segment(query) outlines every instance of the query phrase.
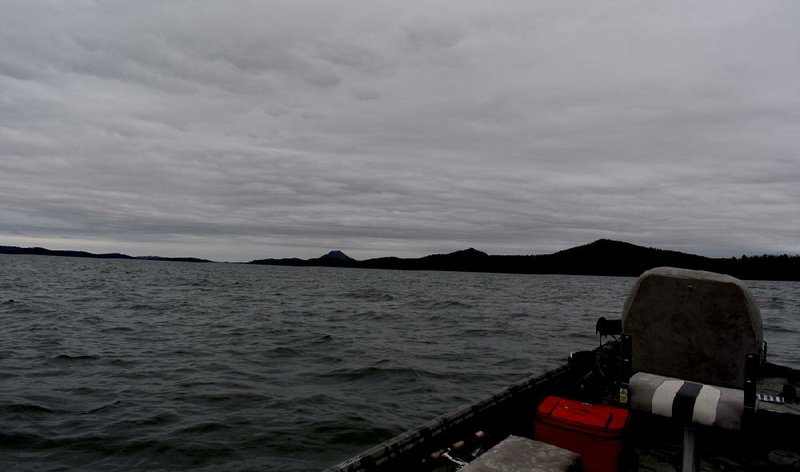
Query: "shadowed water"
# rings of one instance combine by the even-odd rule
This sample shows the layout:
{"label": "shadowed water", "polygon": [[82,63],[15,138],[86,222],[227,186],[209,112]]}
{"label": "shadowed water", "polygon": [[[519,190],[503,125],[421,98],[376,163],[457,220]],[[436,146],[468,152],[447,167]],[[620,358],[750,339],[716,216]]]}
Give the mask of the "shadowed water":
{"label": "shadowed water", "polygon": [[[562,364],[570,351],[595,347],[594,324],[598,316],[618,317],[633,278],[417,272],[182,263],[0,255],[0,470],[130,470],[318,470],[519,379]],[[762,312],[771,360],[798,367],[800,283],[748,281]]]}

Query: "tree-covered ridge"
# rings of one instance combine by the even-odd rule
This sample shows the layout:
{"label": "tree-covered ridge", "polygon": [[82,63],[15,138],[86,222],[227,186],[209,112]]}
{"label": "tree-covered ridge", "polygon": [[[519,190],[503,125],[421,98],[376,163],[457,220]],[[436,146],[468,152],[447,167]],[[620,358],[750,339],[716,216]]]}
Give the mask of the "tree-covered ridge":
{"label": "tree-covered ridge", "polygon": [[383,257],[365,260],[318,258],[304,260],[298,259],[265,259],[252,261],[251,264],[285,265],[292,266],[326,266],[410,270],[435,270],[516,273],[592,275],[617,276],[637,276],[649,269],[661,266],[670,266],[724,273],[743,279],[790,280],[800,280],[800,255],[777,255],[743,256],[739,258],[713,258],[674,251],[640,246],[624,242],[602,239],[592,243],[545,255],[488,255],[473,248],[448,254],[439,254],[416,258]]}

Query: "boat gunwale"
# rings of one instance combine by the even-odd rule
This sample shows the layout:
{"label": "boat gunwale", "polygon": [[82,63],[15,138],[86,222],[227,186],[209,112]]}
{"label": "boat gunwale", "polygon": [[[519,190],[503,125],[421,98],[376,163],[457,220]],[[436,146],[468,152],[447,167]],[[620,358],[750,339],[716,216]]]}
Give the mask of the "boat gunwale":
{"label": "boat gunwale", "polygon": [[327,472],[352,472],[375,469],[390,463],[403,455],[415,450],[424,443],[439,440],[444,441],[448,433],[467,423],[478,416],[484,415],[501,406],[507,404],[523,395],[532,395],[534,390],[552,382],[557,384],[575,372],[575,368],[567,363],[543,373],[529,376],[499,391],[477,401],[444,414],[425,423],[416,429],[404,432],[324,471]]}

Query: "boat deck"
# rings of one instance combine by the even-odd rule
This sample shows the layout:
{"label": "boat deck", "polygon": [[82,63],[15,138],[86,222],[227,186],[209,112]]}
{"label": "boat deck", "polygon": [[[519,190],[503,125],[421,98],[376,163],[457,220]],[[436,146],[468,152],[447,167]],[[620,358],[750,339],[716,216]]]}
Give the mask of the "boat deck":
{"label": "boat deck", "polygon": [[[800,471],[800,404],[796,395],[800,385],[800,371],[767,362],[760,313],[744,283],[727,275],[667,267],[650,269],[638,279],[625,302],[622,319],[615,322],[600,318],[595,329],[602,344],[597,349],[570,354],[567,364],[542,375],[523,380],[498,393],[399,436],[333,468],[336,472],[420,471],[454,472],[490,450],[479,466],[504,450],[504,439],[514,437],[538,440],[537,451],[544,442],[581,454],[580,461],[588,470],[647,471],[673,471],[682,469],[684,440],[687,445],[687,470],[693,457],[699,471]],[[506,463],[490,470],[517,472]],[[604,337],[615,339],[603,344]]]}
{"label": "boat deck", "polygon": [[[526,379],[494,395],[425,424],[419,429],[399,436],[329,470],[332,471],[397,471],[404,470],[454,472],[460,468],[446,456],[469,462],[475,449],[487,450],[510,435],[535,438],[534,423],[536,406],[544,396],[553,394],[598,403],[615,403],[611,394],[588,399],[586,390],[576,389],[587,373],[576,366],[565,366],[542,375]],[[800,445],[796,433],[800,427],[800,405],[795,398],[787,398],[784,404],[759,402],[755,426],[747,432],[697,428],[698,471],[800,471]],[[676,471],[681,469],[682,428],[667,419],[634,413],[627,439],[629,452],[623,470],[658,471]],[[786,390],[785,384],[800,389],[800,372],[767,363],[764,373],[768,375],[758,381],[757,393],[778,396]]]}

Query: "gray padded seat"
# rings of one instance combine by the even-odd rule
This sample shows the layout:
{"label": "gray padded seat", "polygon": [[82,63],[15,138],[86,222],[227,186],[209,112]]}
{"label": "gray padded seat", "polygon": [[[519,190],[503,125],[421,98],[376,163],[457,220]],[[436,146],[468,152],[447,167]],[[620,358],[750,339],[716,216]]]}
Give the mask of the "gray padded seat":
{"label": "gray padded seat", "polygon": [[698,425],[728,429],[740,429],[754,408],[755,386],[754,376],[763,341],[763,332],[760,313],[749,291],[740,280],[723,274],[666,267],[649,270],[641,275],[627,299],[623,311],[623,364],[630,360],[630,371],[635,372],[629,379],[631,409],[673,419],[684,426],[682,471],[693,472],[696,466],[694,426]]}
{"label": "gray padded seat", "polygon": [[739,279],[716,273],[666,267],[660,267],[645,272],[638,280],[626,301],[623,312],[623,333],[631,337],[632,347],[632,370],[722,387],[742,389],[744,384],[746,354],[760,354],[763,338],[763,331],[760,313],[749,291]]}

